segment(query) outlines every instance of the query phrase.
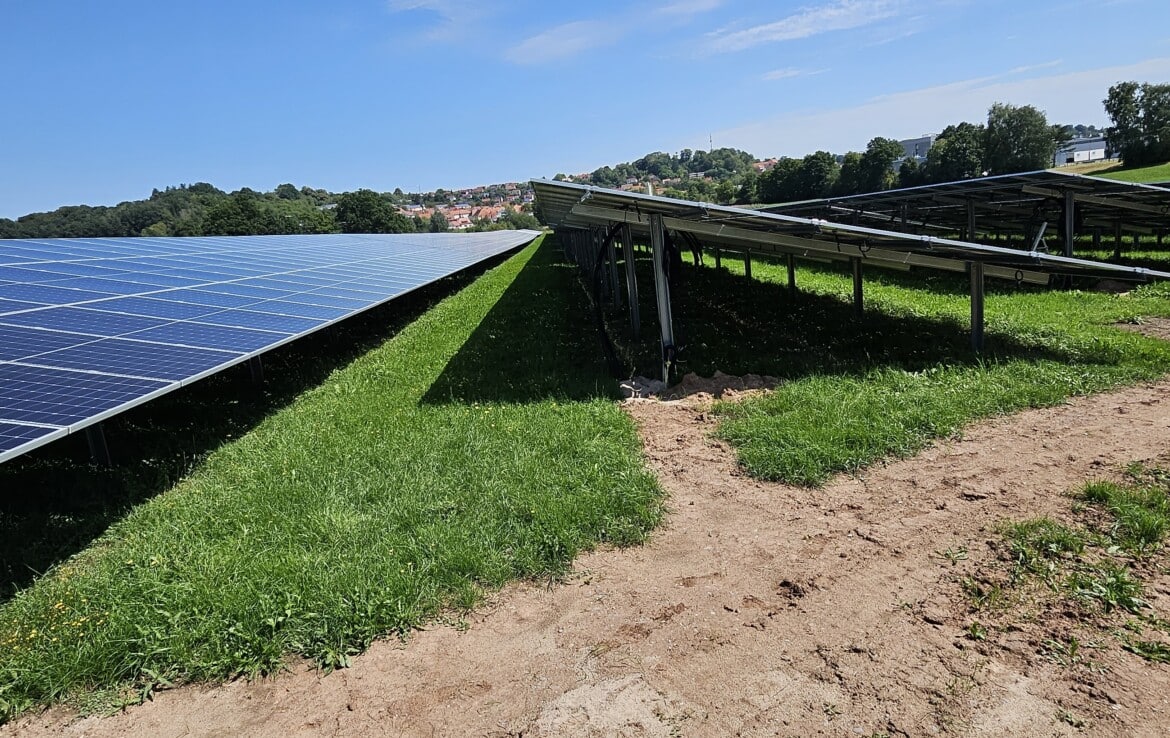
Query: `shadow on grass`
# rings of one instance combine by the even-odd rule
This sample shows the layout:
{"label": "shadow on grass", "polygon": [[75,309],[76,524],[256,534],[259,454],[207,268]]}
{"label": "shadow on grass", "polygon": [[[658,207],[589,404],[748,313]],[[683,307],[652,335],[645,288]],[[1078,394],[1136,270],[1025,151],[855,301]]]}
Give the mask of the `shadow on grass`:
{"label": "shadow on grass", "polygon": [[[718,370],[731,375],[762,374],[787,379],[826,374],[857,375],[882,367],[918,371],[940,365],[969,365],[991,360],[1017,359],[1069,361],[1071,356],[1050,347],[1022,342],[1001,334],[987,334],[982,355],[971,351],[969,322],[885,312],[869,304],[859,319],[850,301],[801,291],[791,297],[785,285],[752,279],[720,269],[686,265],[681,286],[672,295],[680,374],[695,372],[706,377]],[[659,372],[656,313],[648,259],[638,261],[644,341],[630,342],[625,313],[610,316],[611,335],[620,336],[631,371],[653,377]],[[951,296],[966,294],[964,280],[948,276],[881,274],[881,282]]]}
{"label": "shadow on grass", "polygon": [[252,383],[246,367],[237,367],[176,391],[104,422],[114,464],[110,469],[96,467],[90,461],[84,434],[76,434],[0,465],[0,603],[9,598],[43,572],[80,551],[140,503],[170,488],[220,445],[248,432],[271,414],[292,402],[297,396],[321,383],[330,373],[377,346],[438,302],[510,256],[505,254],[468,272],[446,279],[264,355],[265,381],[260,387]]}
{"label": "shadow on grass", "polygon": [[488,402],[517,403],[537,402],[550,399],[572,401],[618,397],[615,382],[608,376],[596,330],[591,320],[588,303],[578,280],[576,267],[563,263],[561,251],[553,236],[549,236],[436,379],[421,400],[425,404]]}

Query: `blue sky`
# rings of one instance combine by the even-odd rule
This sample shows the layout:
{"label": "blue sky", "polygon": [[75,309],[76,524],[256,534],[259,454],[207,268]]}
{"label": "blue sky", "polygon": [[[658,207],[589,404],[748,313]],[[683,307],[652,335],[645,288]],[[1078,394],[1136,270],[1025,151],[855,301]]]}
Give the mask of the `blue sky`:
{"label": "blue sky", "polygon": [[455,0],[206,0],[175,3],[162,0],[0,0],[0,218],[73,204],[109,204],[148,197],[152,188],[204,180],[221,188],[270,190],[284,181],[337,191],[452,188],[585,171],[660,151],[735,145],[761,157],[862,149],[872,136],[907,138],[963,120],[982,121],[992,101],[1037,105],[1055,122],[1107,123],[1100,101],[1118,80],[1170,82],[1170,2],[1163,0],[879,0],[582,2]]}

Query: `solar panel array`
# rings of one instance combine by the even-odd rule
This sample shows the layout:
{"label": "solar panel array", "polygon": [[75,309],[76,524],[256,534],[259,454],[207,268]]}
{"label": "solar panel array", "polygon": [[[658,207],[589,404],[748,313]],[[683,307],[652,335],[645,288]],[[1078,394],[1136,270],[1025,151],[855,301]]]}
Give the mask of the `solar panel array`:
{"label": "solar panel array", "polygon": [[332,235],[228,237],[0,240],[0,462],[153,398],[534,240],[536,231],[499,231],[471,234]]}
{"label": "solar panel array", "polygon": [[857,222],[898,230],[920,232],[960,232],[967,228],[969,218],[974,216],[976,233],[1024,233],[1042,220],[1059,223],[1062,198],[1067,194],[1073,198],[1077,208],[1077,230],[1104,228],[1108,234],[1116,224],[1130,231],[1149,233],[1165,232],[1170,226],[1170,190],[1163,185],[1139,184],[1049,170],[993,176],[846,196],[772,205],[764,209],[770,212],[805,217],[821,217],[841,222]]}
{"label": "solar panel array", "polygon": [[856,257],[871,265],[893,268],[916,267],[963,272],[970,261],[983,264],[988,276],[1047,284],[1049,274],[1065,274],[1099,278],[1143,280],[1170,279],[1170,273],[1049,254],[833,222],[825,220],[636,193],[558,181],[533,180],[536,197],[547,221],[555,228],[586,228],[621,223],[628,224],[638,236],[648,235],[650,215],[661,215],[668,230],[693,233],[702,243],[762,253],[787,254],[812,259],[845,261]]}

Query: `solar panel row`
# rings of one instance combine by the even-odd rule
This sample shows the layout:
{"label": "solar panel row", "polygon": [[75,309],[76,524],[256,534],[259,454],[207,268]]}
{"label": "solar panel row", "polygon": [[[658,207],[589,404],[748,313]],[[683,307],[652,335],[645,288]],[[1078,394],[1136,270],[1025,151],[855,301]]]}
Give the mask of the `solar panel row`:
{"label": "solar panel row", "polygon": [[503,231],[478,234],[341,235],[251,237],[0,240],[0,462],[140,403],[531,241],[537,234],[532,231]]}

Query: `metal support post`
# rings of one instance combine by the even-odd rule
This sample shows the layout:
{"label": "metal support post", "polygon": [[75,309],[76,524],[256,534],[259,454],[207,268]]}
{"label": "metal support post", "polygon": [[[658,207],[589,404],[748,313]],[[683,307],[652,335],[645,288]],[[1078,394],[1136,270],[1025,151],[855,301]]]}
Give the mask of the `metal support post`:
{"label": "metal support post", "polygon": [[1075,203],[1074,194],[1071,190],[1064,193],[1062,213],[1063,219],[1063,225],[1064,255],[1071,258],[1073,256],[1075,236]]}
{"label": "metal support post", "polygon": [[966,240],[969,242],[975,242],[976,235],[976,216],[974,200],[971,198],[967,198],[966,203],[966,215],[967,219],[966,232]]}
{"label": "metal support post", "polygon": [[719,245],[715,245],[714,250],[715,267],[717,270],[721,268],[721,249]]}
{"label": "metal support post", "polygon": [[795,298],[797,294],[797,289],[795,271],[795,256],[792,254],[787,254],[786,259],[787,264],[788,292],[790,297]]}
{"label": "metal support post", "polygon": [[103,427],[101,423],[89,425],[86,429],[86,436],[92,461],[95,465],[107,468],[112,467],[112,461],[104,433]]}
{"label": "metal support post", "polygon": [[744,262],[745,274],[746,278],[750,280],[752,277],[752,273],[751,250],[747,249],[744,254]]}
{"label": "metal support post", "polygon": [[634,340],[638,340],[640,336],[640,309],[632,233],[628,224],[623,226],[621,233],[623,253],[624,257],[631,330]]}
{"label": "metal support post", "polygon": [[1122,222],[1119,220],[1114,223],[1114,240],[1115,244],[1114,249],[1114,259],[1121,259],[1122,255]]}
{"label": "metal support post", "polygon": [[1100,251],[1101,247],[1102,239],[1101,229],[1099,227],[1093,229],[1093,247],[1094,251]]}
{"label": "metal support post", "polygon": [[[590,255],[589,274],[592,280],[595,269],[605,267],[599,260],[604,259],[604,254],[600,251],[603,240],[603,234],[601,229],[593,226],[590,230],[590,246],[589,251]],[[611,299],[610,286],[608,275],[600,280],[601,301],[605,301]]]}
{"label": "metal support post", "polygon": [[970,278],[971,319],[971,347],[974,352],[981,353],[983,349],[984,337],[984,266],[982,262],[968,262],[968,267]]}
{"label": "metal support post", "polygon": [[617,264],[616,239],[610,239],[607,244],[606,253],[609,269],[609,279],[611,283],[611,288],[612,300],[614,307],[620,310],[622,307],[622,299]]}
{"label": "metal support post", "polygon": [[262,384],[264,379],[264,374],[262,358],[258,355],[247,360],[252,384],[258,386]]}
{"label": "metal support post", "polygon": [[650,217],[651,248],[660,331],[662,366],[662,380],[668,383],[674,366],[676,349],[674,339],[669,283],[666,268],[665,230],[662,215],[653,213]]}
{"label": "metal support post", "polygon": [[854,257],[850,259],[852,269],[853,283],[853,298],[855,315],[860,318],[863,314],[864,309],[863,294],[862,269],[862,258]]}

